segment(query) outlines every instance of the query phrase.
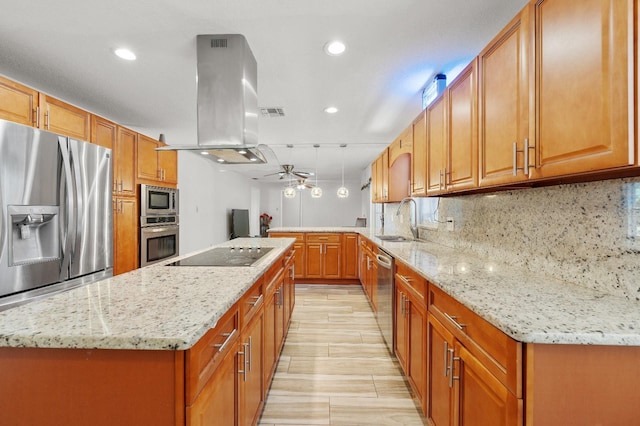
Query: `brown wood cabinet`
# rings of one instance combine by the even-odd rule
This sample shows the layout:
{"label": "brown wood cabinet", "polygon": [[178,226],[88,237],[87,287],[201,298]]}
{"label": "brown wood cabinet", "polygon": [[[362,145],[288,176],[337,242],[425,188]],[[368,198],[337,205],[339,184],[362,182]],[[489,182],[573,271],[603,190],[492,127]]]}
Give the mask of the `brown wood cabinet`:
{"label": "brown wood cabinet", "polygon": [[399,202],[404,198],[410,196],[411,190],[411,156],[413,148],[413,127],[409,126],[388,148],[388,171],[387,180],[388,194],[386,202]]}
{"label": "brown wood cabinet", "polygon": [[342,278],[358,279],[358,234],[354,233],[346,233],[342,235],[341,253],[342,251]]}
{"label": "brown wood cabinet", "polygon": [[307,258],[306,267],[306,278],[316,278],[341,279],[341,235],[332,233],[307,233],[306,238],[306,254]]}
{"label": "brown wood cabinet", "polygon": [[373,243],[364,237],[360,237],[360,281],[364,291],[374,312],[377,312],[377,268],[378,266],[375,255],[373,251],[377,247]]}
{"label": "brown wood cabinet", "polygon": [[144,135],[138,133],[137,148],[137,181],[143,183],[147,183],[165,186],[175,186],[177,183],[177,151],[156,151],[156,148],[166,145],[161,142]]}
{"label": "brown wood cabinet", "polygon": [[523,400],[522,345],[509,337],[433,285],[429,289],[429,301],[427,358],[429,364],[430,378],[427,390],[426,413],[432,423],[439,426],[473,424],[488,425],[523,425]]}
{"label": "brown wood cabinet", "polygon": [[634,31],[637,20],[631,19],[637,11],[637,3],[633,1],[615,1],[585,0],[580,3],[580,11],[576,14],[575,3],[570,0],[537,0],[532,2],[531,21],[535,36],[531,47],[534,51],[535,121],[531,123],[535,130],[530,137],[530,150],[531,178],[547,178],[629,166],[635,163],[636,138],[633,125],[637,107],[634,97],[634,87],[637,81],[633,52],[637,49]]}
{"label": "brown wood cabinet", "polygon": [[30,126],[37,126],[37,113],[39,94],[37,91],[0,76],[0,119],[2,119]]}
{"label": "brown wood cabinet", "polygon": [[57,99],[40,93],[39,98],[39,127],[55,133],[84,141],[90,141],[91,135],[91,114],[88,112]]}
{"label": "brown wood cabinet", "polygon": [[91,137],[90,142],[112,150],[112,158],[115,154],[114,151],[116,143],[117,133],[117,124],[98,116],[91,115]]}
{"label": "brown wood cabinet", "polygon": [[137,192],[135,159],[137,138],[137,133],[125,128],[118,126],[117,133],[116,143],[114,151],[113,166],[113,177],[115,193],[122,196],[136,196]]}
{"label": "brown wood cabinet", "polygon": [[408,379],[415,396],[424,411],[426,402],[427,376],[426,360],[427,356],[426,350],[427,334],[427,308],[425,298],[427,287],[426,281],[400,262],[397,262],[397,271],[395,275],[395,337],[394,350],[401,367]]}
{"label": "brown wood cabinet", "polygon": [[[251,426],[256,424],[260,415],[262,407],[264,403],[262,382],[263,378],[263,346],[262,342],[263,330],[263,313],[262,304],[260,307],[247,325],[242,333],[237,354],[238,362],[237,366],[239,375],[238,396],[238,424],[244,426]],[[260,299],[259,304],[263,303]]]}
{"label": "brown wood cabinet", "polygon": [[455,191],[472,189],[478,186],[478,145],[477,122],[477,61],[473,60],[446,89],[447,102],[446,119],[447,123],[446,130],[446,166],[444,172],[444,180],[447,191]]}
{"label": "brown wood cabinet", "polygon": [[427,155],[426,151],[427,147],[427,141],[426,110],[423,110],[414,121],[412,124],[413,132],[413,139],[411,163],[411,196],[426,196],[426,179]]}
{"label": "brown wood cabinet", "polygon": [[131,271],[139,267],[139,235],[138,220],[139,216],[137,202],[136,198],[115,196],[113,199],[113,237],[114,259],[114,275]]}
{"label": "brown wood cabinet", "polygon": [[305,274],[306,258],[306,252],[305,233],[301,232],[269,232],[269,237],[274,238],[294,238],[297,240],[294,244],[295,253],[294,260],[294,270],[295,278],[303,278],[307,275]]}
{"label": "brown wood cabinet", "polygon": [[[531,59],[530,52],[529,9],[525,7],[493,40],[478,56],[479,78],[479,137],[480,173],[479,180],[480,186],[492,186],[520,181],[526,178],[520,169],[514,177],[514,143],[517,143],[517,150],[523,151],[524,141],[530,139],[530,112],[529,108],[530,92],[529,68]],[[518,153],[518,158],[522,159],[522,153]]]}
{"label": "brown wood cabinet", "polygon": [[427,162],[426,191],[427,195],[437,195],[446,191],[446,140],[447,136],[446,121],[447,97],[443,94],[437,99],[426,109],[427,123]]}
{"label": "brown wood cabinet", "polygon": [[377,159],[372,164],[372,183],[373,193],[372,202],[386,202],[388,198],[388,174],[389,162],[388,149],[385,149]]}

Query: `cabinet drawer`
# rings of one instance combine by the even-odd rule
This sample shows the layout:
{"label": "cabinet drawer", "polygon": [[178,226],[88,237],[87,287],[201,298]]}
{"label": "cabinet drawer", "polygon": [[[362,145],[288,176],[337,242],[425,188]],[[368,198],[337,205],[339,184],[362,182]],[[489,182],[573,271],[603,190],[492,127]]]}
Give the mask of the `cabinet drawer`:
{"label": "cabinet drawer", "polygon": [[512,392],[518,398],[522,397],[522,351],[521,344],[507,335],[435,286],[429,285],[429,313],[433,315],[475,356],[484,364],[486,368]]}
{"label": "cabinet drawer", "polygon": [[306,236],[306,241],[312,243],[341,243],[341,234],[325,233],[308,233]]}
{"label": "cabinet drawer", "polygon": [[218,322],[215,327],[207,332],[192,348],[187,351],[186,360],[186,375],[187,379],[186,390],[187,406],[193,403],[226,354],[234,347],[235,341],[239,338],[238,315],[238,311],[237,306],[233,306]]}
{"label": "cabinet drawer", "polygon": [[241,327],[244,327],[257,312],[259,312],[263,305],[264,299],[264,274],[257,283],[249,290],[245,293],[240,302],[240,309]]}
{"label": "cabinet drawer", "polygon": [[296,243],[303,243],[305,240],[305,234],[303,233],[299,233],[277,232],[271,232],[270,231],[269,236],[275,238],[294,238],[296,239]]}
{"label": "cabinet drawer", "polygon": [[416,298],[422,302],[423,306],[427,307],[428,283],[424,278],[400,261],[396,261],[396,279],[402,280],[406,287],[410,289]]}

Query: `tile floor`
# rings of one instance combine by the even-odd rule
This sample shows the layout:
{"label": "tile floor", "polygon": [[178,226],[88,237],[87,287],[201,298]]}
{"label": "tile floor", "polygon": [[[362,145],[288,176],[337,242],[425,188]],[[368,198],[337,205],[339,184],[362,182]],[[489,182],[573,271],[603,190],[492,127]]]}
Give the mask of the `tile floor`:
{"label": "tile floor", "polygon": [[411,396],[409,388],[394,357],[389,354],[365,295],[359,285],[296,285],[296,302],[291,324],[259,424],[263,426],[294,425],[338,425],[345,426],[368,425],[422,425],[426,424]]}

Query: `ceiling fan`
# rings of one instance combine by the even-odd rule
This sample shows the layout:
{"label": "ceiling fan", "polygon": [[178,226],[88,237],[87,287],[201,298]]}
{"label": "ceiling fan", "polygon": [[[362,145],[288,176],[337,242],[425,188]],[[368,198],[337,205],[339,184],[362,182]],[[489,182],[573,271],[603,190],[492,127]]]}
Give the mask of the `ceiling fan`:
{"label": "ceiling fan", "polygon": [[265,175],[266,176],[280,175],[280,181],[286,177],[295,178],[304,180],[313,175],[314,174],[310,172],[298,171],[294,170],[294,165],[290,164],[283,164],[279,166],[283,169],[278,172]]}

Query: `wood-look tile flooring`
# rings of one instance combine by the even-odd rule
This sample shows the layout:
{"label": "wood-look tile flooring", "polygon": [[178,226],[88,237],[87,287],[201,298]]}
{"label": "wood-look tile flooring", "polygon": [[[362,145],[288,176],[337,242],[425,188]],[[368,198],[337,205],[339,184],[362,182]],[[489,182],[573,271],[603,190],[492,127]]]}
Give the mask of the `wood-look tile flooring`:
{"label": "wood-look tile flooring", "polygon": [[300,285],[296,286],[296,299],[291,324],[259,424],[263,426],[292,425],[339,425],[344,426],[367,425],[426,425],[415,403],[395,357],[389,353],[378,328],[374,315],[360,286],[354,285]]}

